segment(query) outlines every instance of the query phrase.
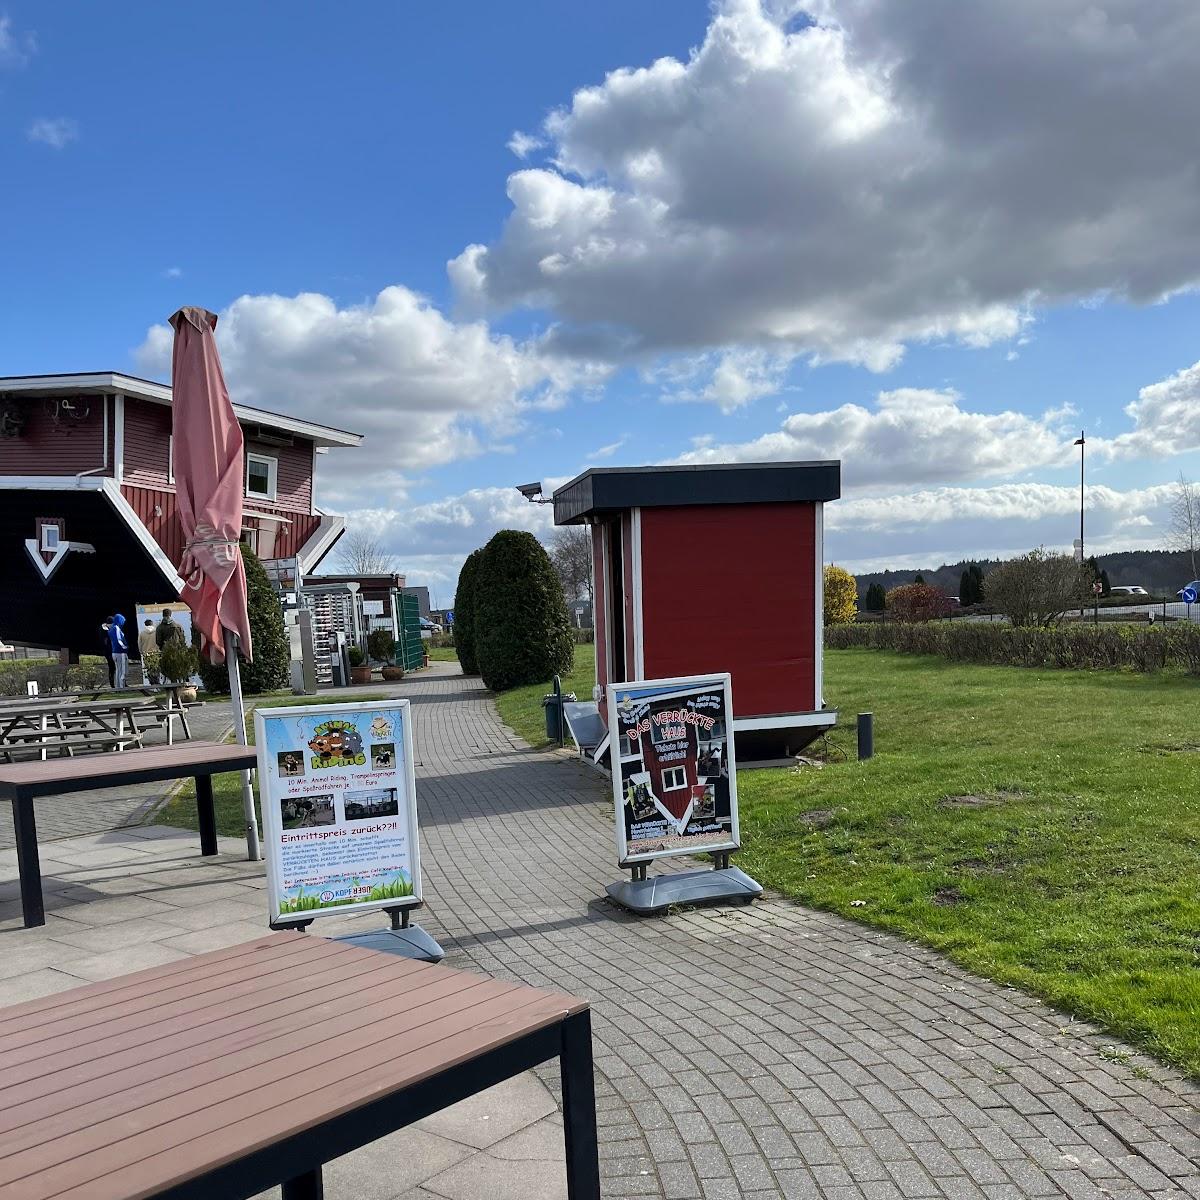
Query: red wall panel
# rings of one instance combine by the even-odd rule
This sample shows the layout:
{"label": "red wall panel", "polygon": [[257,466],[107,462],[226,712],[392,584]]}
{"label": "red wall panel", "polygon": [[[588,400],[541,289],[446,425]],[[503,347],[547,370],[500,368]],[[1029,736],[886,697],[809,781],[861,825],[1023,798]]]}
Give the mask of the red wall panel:
{"label": "red wall panel", "polygon": [[171,410],[169,406],[127,397],[124,403],[124,440],[123,483],[145,487],[168,488],[168,471],[169,441],[172,427]]}
{"label": "red wall panel", "polygon": [[[88,411],[83,420],[55,419],[55,404],[65,398],[53,398],[15,396],[11,398],[24,418],[24,427],[20,437],[0,438],[0,475],[67,476],[99,468],[104,459],[103,428],[105,398],[97,394],[66,398],[73,402],[77,412]],[[110,452],[107,469],[94,471],[98,475],[111,475],[113,459]],[[110,427],[112,421],[110,401]]]}
{"label": "red wall panel", "polygon": [[813,504],[752,504],[643,509],[641,555],[645,677],[659,678],[730,671],[736,717],[747,717],[813,711],[817,706],[815,683],[816,520]]}

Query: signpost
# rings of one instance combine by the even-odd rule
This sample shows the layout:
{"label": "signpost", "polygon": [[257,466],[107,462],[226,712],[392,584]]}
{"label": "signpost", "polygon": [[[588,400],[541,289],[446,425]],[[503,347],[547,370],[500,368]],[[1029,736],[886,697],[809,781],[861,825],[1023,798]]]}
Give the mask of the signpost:
{"label": "signpost", "polygon": [[392,917],[392,930],[355,935],[347,939],[434,962],[443,956],[437,943],[409,920],[410,910],[422,904],[411,721],[408,699],[368,703],[259,709],[254,712],[271,924],[272,928],[301,927],[325,916],[383,910]]}
{"label": "signpost", "polygon": [[454,609],[447,609],[445,612],[445,623],[447,627],[454,625]]}
{"label": "signpost", "polygon": [[[763,891],[754,880],[729,864],[729,854],[740,847],[731,683],[727,674],[609,684],[606,690],[618,863],[632,870],[632,880],[609,885],[607,892],[615,901],[640,914],[654,913],[674,904],[707,900],[752,899]],[[663,857],[712,853],[716,869],[647,877],[647,864]]]}

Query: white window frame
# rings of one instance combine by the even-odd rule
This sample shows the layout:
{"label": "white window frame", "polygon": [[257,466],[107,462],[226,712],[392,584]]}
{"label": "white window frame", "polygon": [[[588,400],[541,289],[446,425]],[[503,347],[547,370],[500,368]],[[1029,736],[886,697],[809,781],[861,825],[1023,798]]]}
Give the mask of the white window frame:
{"label": "white window frame", "polygon": [[[661,774],[663,791],[666,792],[685,789],[688,785],[686,769],[681,766],[663,768]],[[673,777],[679,779],[677,783],[669,783],[668,779]]]}
{"label": "white window frame", "polygon": [[[275,502],[277,495],[278,459],[273,457],[253,452],[247,452],[245,456],[245,494],[247,498],[256,498]],[[251,461],[266,465],[268,476],[268,492],[251,491],[249,487]]]}
{"label": "white window frame", "polygon": [[258,551],[258,536],[259,530],[255,527],[244,526],[241,530],[239,540],[246,545],[249,550],[256,555]]}
{"label": "white window frame", "polygon": [[40,529],[40,550],[49,553],[54,553],[59,549],[61,538],[61,531],[58,523],[43,523]]}

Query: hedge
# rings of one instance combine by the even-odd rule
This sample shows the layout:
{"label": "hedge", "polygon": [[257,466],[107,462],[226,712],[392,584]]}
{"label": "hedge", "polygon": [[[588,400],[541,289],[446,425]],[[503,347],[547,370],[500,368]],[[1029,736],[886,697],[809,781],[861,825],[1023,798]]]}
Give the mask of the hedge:
{"label": "hedge", "polygon": [[833,650],[860,647],[939,656],[955,661],[981,664],[1070,669],[1127,669],[1139,672],[1173,669],[1200,676],[1200,626],[1191,623],[1153,627],[1072,625],[1052,628],[1020,628],[988,622],[944,621],[928,623],[876,623],[831,627],[825,631],[825,646]]}

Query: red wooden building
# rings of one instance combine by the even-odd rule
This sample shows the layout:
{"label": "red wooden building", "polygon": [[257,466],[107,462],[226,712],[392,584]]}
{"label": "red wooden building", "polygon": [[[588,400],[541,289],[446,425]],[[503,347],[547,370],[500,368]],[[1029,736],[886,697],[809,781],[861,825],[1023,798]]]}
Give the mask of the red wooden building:
{"label": "red wooden building", "polygon": [[836,721],[836,713],[824,706],[822,691],[823,605],[823,504],[840,496],[840,463],[835,461],[590,469],[554,492],[555,524],[589,524],[592,530],[597,701],[608,683],[730,672],[740,762],[796,752]]}
{"label": "red wooden building", "polygon": [[[172,464],[170,386],[113,373],[0,378],[0,559],[0,638],[13,642],[95,653],[99,622],[116,609],[131,617],[134,603],[175,600],[183,583],[175,572],[183,553],[182,531],[176,508]],[[314,490],[317,456],[332,448],[357,446],[362,436],[271,412],[234,405],[245,436],[246,462],[243,538],[263,561],[293,560],[300,575],[312,572],[343,531],[342,519],[317,507]]]}

